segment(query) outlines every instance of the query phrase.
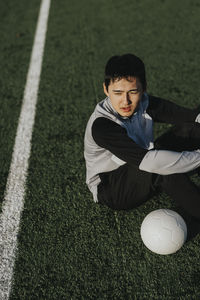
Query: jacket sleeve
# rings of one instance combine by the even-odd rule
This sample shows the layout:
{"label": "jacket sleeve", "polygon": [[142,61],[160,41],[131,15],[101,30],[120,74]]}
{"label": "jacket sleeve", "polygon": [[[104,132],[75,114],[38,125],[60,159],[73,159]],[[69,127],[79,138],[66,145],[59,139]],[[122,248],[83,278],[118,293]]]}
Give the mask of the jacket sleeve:
{"label": "jacket sleeve", "polygon": [[149,95],[149,105],[147,109],[147,112],[152,118],[155,122],[160,122],[174,124],[179,124],[185,122],[193,122],[197,121],[199,113],[200,113],[200,108],[192,109],[180,106],[168,100],[167,100],[157,97]]}
{"label": "jacket sleeve", "polygon": [[95,120],[92,126],[92,134],[93,138],[97,145],[110,151],[114,155],[118,158],[130,164],[138,166],[141,162],[148,150],[144,149],[139,146],[130,138],[128,136],[125,128],[122,127],[118,124],[106,118],[100,117]]}
{"label": "jacket sleeve", "polygon": [[192,151],[188,151],[178,152],[166,150],[155,150],[157,149],[148,150],[144,149],[139,146],[130,138],[128,136],[125,129],[111,120],[102,117],[96,119],[93,124],[92,129],[92,135],[94,140],[99,146],[108,150],[112,153],[118,158],[130,164],[138,166],[140,170],[144,171],[163,175],[167,175],[177,173],[185,173],[190,171],[200,166],[200,150]]}

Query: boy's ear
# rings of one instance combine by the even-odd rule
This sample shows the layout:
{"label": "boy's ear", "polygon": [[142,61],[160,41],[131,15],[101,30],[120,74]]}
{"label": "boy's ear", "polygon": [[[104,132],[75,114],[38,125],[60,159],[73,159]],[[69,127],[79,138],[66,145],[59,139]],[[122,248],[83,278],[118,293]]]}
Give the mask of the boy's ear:
{"label": "boy's ear", "polygon": [[108,94],[108,91],[107,91],[105,83],[103,83],[104,94],[105,92],[106,96],[110,96]]}

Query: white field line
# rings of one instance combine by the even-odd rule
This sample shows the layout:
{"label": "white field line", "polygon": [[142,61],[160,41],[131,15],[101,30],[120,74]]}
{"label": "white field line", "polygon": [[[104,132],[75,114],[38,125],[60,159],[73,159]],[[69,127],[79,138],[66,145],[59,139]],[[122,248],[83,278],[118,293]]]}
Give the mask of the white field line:
{"label": "white field line", "polygon": [[42,0],[41,4],[34,41],[27,78],[22,106],[17,131],[10,169],[8,177],[4,200],[2,210],[0,217],[0,299],[4,300],[9,298],[12,282],[12,277],[14,266],[15,256],[17,248],[17,236],[19,228],[21,214],[23,210],[24,202],[26,180],[31,147],[32,129],[33,131],[38,91],[42,62],[47,27],[50,4],[50,0]]}

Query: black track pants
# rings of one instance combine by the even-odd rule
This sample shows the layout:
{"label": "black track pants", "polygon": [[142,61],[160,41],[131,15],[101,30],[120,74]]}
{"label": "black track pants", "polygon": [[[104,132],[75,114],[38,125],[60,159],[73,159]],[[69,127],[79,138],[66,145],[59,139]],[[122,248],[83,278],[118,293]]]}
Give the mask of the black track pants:
{"label": "black track pants", "polygon": [[[166,193],[174,200],[177,205],[181,207],[190,215],[199,219],[200,219],[200,190],[190,179],[189,174],[174,174],[163,176],[150,173],[139,170],[137,167],[126,164],[116,170],[109,172],[100,174],[101,182],[98,188],[98,197],[99,203],[104,204],[116,210],[127,210],[136,207],[149,199],[157,189]],[[199,124],[193,124],[188,123],[174,127],[160,137],[155,142],[155,149],[166,149],[176,151],[185,151],[183,150],[191,151],[200,148],[200,128]]]}
{"label": "black track pants", "polygon": [[98,187],[98,199],[101,204],[105,204],[111,208],[118,210],[123,210],[130,209],[136,207],[144,202],[148,200],[152,192],[152,182],[153,174],[139,170],[138,167],[131,166],[126,164],[116,170],[106,173],[100,174],[101,182]]}
{"label": "black track pants", "polygon": [[192,182],[187,174],[174,174],[172,175],[162,176],[161,183],[162,190],[166,192],[176,203],[179,207],[182,207],[184,211],[188,213],[190,215],[199,219],[200,219],[200,189]]}

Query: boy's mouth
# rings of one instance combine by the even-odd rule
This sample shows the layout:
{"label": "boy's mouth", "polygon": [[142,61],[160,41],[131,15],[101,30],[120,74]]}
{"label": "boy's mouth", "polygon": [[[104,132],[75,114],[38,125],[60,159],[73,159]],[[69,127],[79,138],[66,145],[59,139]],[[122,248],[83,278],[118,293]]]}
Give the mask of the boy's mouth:
{"label": "boy's mouth", "polygon": [[125,112],[127,112],[131,111],[131,107],[130,106],[128,107],[124,107],[120,108]]}

